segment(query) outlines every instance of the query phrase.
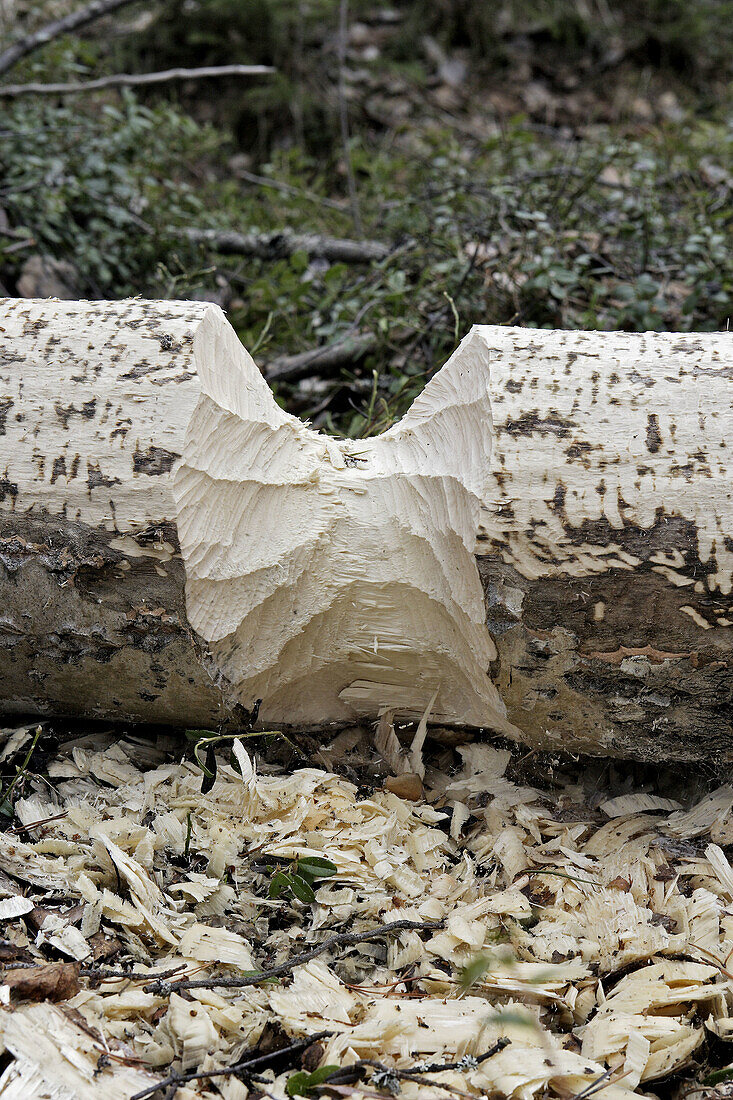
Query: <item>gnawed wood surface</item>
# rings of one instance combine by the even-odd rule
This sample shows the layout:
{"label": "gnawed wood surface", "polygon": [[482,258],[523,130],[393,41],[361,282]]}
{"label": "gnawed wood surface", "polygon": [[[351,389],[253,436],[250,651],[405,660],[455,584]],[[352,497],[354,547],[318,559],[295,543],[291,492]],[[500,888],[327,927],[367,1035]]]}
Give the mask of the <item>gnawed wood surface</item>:
{"label": "gnawed wood surface", "polygon": [[477,328],[490,360],[494,441],[491,482],[479,545],[479,565],[486,593],[487,621],[500,653],[491,671],[513,721],[531,741],[647,758],[730,759],[733,753],[733,471],[730,458],[733,397],[733,335],[697,334],[544,332],[483,326]]}
{"label": "gnawed wood surface", "polygon": [[[68,303],[13,301],[4,304],[0,381],[3,457],[0,473],[0,713],[69,714],[211,727],[233,721],[262,697],[262,721],[309,726],[373,717],[384,707],[404,717],[491,728],[534,744],[655,759],[730,759],[733,522],[726,436],[733,383],[733,338],[726,335],[571,333],[476,327],[396,428],[373,440],[328,440],[282,411],[218,308],[196,303]],[[475,547],[484,597],[471,553]]]}
{"label": "gnawed wood surface", "polygon": [[435,719],[513,732],[486,670],[497,654],[485,626],[482,590],[472,553],[488,471],[491,440],[487,373],[470,340],[431,382],[402,421],[378,439],[337,441],[321,435],[283,411],[219,309],[192,303],[70,303],[14,300],[5,305],[2,376],[6,462],[0,483],[3,631],[0,689],[5,713],[79,713],[97,717],[216,726],[262,700],[262,721],[311,726],[374,717],[385,706],[401,716],[420,718],[428,708]]}

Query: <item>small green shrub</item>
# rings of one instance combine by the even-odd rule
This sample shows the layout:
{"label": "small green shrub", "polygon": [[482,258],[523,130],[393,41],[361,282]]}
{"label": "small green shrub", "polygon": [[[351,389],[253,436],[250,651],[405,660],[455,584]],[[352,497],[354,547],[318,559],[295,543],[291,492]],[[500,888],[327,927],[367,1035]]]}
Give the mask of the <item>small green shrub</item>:
{"label": "small green shrub", "polygon": [[[215,144],[215,139],[188,117],[167,106],[147,108],[127,91],[115,102],[81,108],[77,100],[60,106],[44,100],[20,99],[0,115],[0,179],[0,202],[12,226],[35,238],[38,250],[75,263],[86,291],[96,296],[164,293],[171,272],[193,274],[192,261],[195,252],[177,236],[177,229],[200,221],[203,207],[190,181],[188,166]],[[14,250],[4,257],[2,248],[13,242],[0,237],[0,265],[4,272],[18,268],[24,254]]]}

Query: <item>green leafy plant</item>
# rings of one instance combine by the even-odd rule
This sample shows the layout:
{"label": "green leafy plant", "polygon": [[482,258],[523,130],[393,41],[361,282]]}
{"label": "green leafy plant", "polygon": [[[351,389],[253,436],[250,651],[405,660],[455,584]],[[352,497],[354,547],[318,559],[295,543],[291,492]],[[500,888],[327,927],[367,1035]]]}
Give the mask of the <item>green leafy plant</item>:
{"label": "green leafy plant", "polygon": [[733,1077],[733,1065],[729,1065],[720,1069],[713,1071],[703,1078],[702,1084],[706,1086],[713,1086],[721,1083],[730,1081]]}
{"label": "green leafy plant", "polygon": [[[224,733],[198,729],[185,730],[185,736],[188,741],[193,742],[193,758],[203,772],[201,793],[208,793],[213,787],[216,780],[218,766],[216,752],[217,747],[228,742],[232,745],[229,760],[232,767],[241,774],[241,768],[234,749],[234,743],[248,738],[279,738],[286,742],[298,755],[303,755],[296,745],[283,732],[274,730],[242,731],[234,733]],[[251,720],[256,720],[256,710]]]}
{"label": "green leafy plant", "polygon": [[306,1096],[317,1086],[321,1084],[340,1067],[334,1065],[325,1065],[312,1072],[298,1071],[290,1076],[286,1084],[286,1092],[290,1097],[299,1096]]}
{"label": "green leafy plant", "polygon": [[336,874],[338,869],[334,863],[325,858],[309,855],[305,855],[294,858],[287,867],[283,868],[272,865],[268,867],[271,877],[268,889],[268,897],[277,898],[288,895],[308,905],[315,901],[314,885],[318,880],[330,877]]}
{"label": "green leafy plant", "polygon": [[30,762],[42,734],[42,727],[38,726],[35,731],[30,744],[21,763],[16,766],[15,775],[0,795],[0,815],[11,819],[14,814],[15,791],[27,775]]}
{"label": "green leafy plant", "polygon": [[[38,251],[72,263],[78,274],[79,291],[113,297],[136,293],[168,293],[161,271],[194,271],[196,251],[177,231],[200,220],[203,211],[186,166],[217,143],[211,131],[204,131],[191,119],[171,107],[146,108],[128,91],[116,102],[98,107],[50,104],[22,99],[2,112],[0,150],[0,202],[17,237],[0,240],[0,264],[5,272],[19,269],[27,251],[11,249],[22,232]],[[196,276],[179,277],[175,289],[179,295],[196,285]]]}

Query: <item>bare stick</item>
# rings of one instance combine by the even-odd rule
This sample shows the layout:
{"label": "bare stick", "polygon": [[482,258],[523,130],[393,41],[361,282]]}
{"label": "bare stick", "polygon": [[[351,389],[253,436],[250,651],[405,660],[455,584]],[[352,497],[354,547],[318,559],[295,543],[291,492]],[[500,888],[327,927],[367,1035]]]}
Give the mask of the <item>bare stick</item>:
{"label": "bare stick", "polygon": [[334,1032],[328,1031],[321,1031],[294,1042],[286,1047],[271,1051],[267,1054],[255,1057],[244,1058],[231,1066],[217,1070],[202,1072],[197,1071],[181,1074],[174,1073],[149,1088],[134,1095],[130,1100],[144,1100],[167,1087],[173,1085],[178,1086],[191,1081],[231,1075],[245,1070],[249,1071],[257,1068],[261,1068],[285,1055],[298,1052],[320,1040],[331,1036]]}
{"label": "bare stick", "polygon": [[46,25],[15,43],[0,55],[0,75],[14,67],[24,57],[41,48],[53,40],[65,34],[73,32],[95,20],[131,4],[135,0],[93,0],[84,7]]}
{"label": "bare stick", "polygon": [[344,71],[348,29],[348,0],[341,0],[339,12],[338,57],[338,94],[341,135],[353,221],[357,234],[363,237],[363,228],[349,142],[348,106],[346,101]]}
{"label": "bare stick", "polygon": [[178,80],[230,77],[249,77],[269,74],[275,71],[272,67],[261,65],[227,65],[187,69],[179,68],[156,72],[139,74],[116,74],[85,82],[69,83],[32,83],[0,87],[0,97],[16,97],[33,94],[40,95],[71,95],[96,91],[109,88],[131,87],[149,85]]}
{"label": "bare stick", "polygon": [[249,255],[268,260],[275,260],[290,256],[297,252],[305,252],[312,258],[322,258],[330,262],[363,263],[378,261],[387,257],[391,251],[390,246],[378,241],[357,241],[346,238],[335,238],[313,234],[296,234],[286,230],[263,234],[243,234],[235,232],[192,228],[182,231],[188,239],[198,243],[207,244],[222,254]]}
{"label": "bare stick", "polygon": [[406,930],[433,931],[444,927],[445,921],[420,922],[405,920],[388,924],[364,933],[342,933],[335,935],[279,965],[269,969],[260,971],[238,978],[216,977],[198,980],[170,982],[155,981],[143,987],[145,992],[151,992],[163,996],[185,989],[202,988],[240,988],[259,984],[269,979],[281,977],[291,973],[295,968],[308,962],[334,947],[346,947],[368,942]]}
{"label": "bare stick", "polygon": [[372,334],[357,334],[345,338],[334,344],[293,355],[280,357],[272,361],[264,371],[265,376],[270,383],[286,381],[291,382],[314,373],[318,375],[329,374],[345,365],[353,364],[377,347],[377,339]]}
{"label": "bare stick", "polygon": [[282,193],[299,197],[337,211],[344,212],[344,201],[336,201],[307,190],[296,187],[283,181],[277,180],[251,172],[242,168],[238,168],[234,171],[237,178],[249,183],[278,191]]}

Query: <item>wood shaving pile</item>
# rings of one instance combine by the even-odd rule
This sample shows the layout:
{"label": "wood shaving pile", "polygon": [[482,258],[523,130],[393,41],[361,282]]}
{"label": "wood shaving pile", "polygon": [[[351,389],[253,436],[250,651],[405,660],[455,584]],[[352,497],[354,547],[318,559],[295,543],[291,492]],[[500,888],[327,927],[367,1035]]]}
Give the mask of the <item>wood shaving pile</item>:
{"label": "wood shaving pile", "polygon": [[[0,1098],[169,1098],[269,1096],[281,1100],[302,1056],[257,1071],[181,1082],[170,1074],[211,1073],[312,1035],[329,1034],[305,1050],[307,1069],[378,1061],[397,1074],[372,1066],[322,1087],[324,1095],[435,1097],[457,1096],[622,1098],[655,1092],[671,1074],[694,1075],[710,1047],[733,1038],[733,982],[725,964],[733,949],[733,871],[725,850],[733,844],[733,787],[720,786],[686,805],[648,790],[602,791],[581,764],[557,774],[544,790],[511,779],[512,752],[480,743],[438,751],[424,763],[420,744],[409,759],[423,772],[425,798],[410,801],[379,783],[360,786],[330,768],[366,749],[348,732],[317,757],[320,766],[291,768],[259,763],[235,742],[237,768],[220,758],[214,788],[202,795],[200,768],[149,743],[97,734],[67,743],[15,804],[16,825],[0,835],[0,1036],[6,1055]],[[332,949],[275,981],[228,989],[210,979],[238,977],[278,965],[335,933],[363,933],[397,920],[443,924]],[[308,853],[329,859],[339,872],[316,887],[316,904],[268,896],[267,858],[286,860]],[[209,979],[209,988],[168,990],[150,983],[170,970],[170,981]],[[29,731],[4,732],[16,750]]]}

